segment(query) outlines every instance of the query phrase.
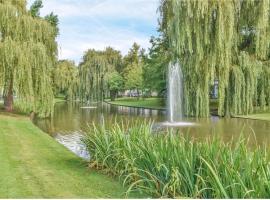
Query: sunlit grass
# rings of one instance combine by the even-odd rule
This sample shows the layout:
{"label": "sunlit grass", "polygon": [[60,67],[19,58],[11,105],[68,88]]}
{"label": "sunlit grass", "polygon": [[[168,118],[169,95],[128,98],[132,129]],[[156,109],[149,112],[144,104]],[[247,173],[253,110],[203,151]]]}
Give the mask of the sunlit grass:
{"label": "sunlit grass", "polygon": [[118,181],[99,173],[94,170],[87,169],[87,162],[79,158],[44,132],[39,129],[25,116],[12,114],[0,114],[0,198],[89,198],[123,198],[125,190]]}
{"label": "sunlit grass", "polygon": [[266,148],[257,147],[254,149],[248,149],[246,140],[240,138],[236,143],[224,143],[217,138],[212,140],[207,141],[195,142],[191,139],[186,138],[177,134],[169,133],[159,134],[153,133],[151,125],[138,123],[137,125],[130,127],[116,124],[112,127],[108,129],[104,127],[93,127],[84,140],[90,153],[92,158],[91,163],[91,168],[101,169],[112,175],[119,176],[125,185],[129,186],[128,192],[134,190],[142,191],[154,197],[182,197],[205,198],[270,198],[270,172],[269,155]]}

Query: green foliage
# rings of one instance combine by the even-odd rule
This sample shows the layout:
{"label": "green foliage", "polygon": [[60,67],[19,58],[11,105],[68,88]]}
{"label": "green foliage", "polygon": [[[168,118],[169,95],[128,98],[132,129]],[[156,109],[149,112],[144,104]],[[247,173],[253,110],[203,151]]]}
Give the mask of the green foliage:
{"label": "green foliage", "polygon": [[109,81],[108,80],[109,89],[112,90],[121,90],[123,87],[123,79],[121,75],[118,72],[114,71],[116,72],[111,72],[113,73],[109,74],[108,79]]}
{"label": "green foliage", "polygon": [[269,60],[270,28],[269,20],[270,0],[264,0],[259,1],[253,0],[247,0],[243,1],[235,0],[228,1],[226,0],[214,1],[210,0],[200,1],[185,0],[181,1],[175,0],[163,0],[160,7],[161,15],[161,29],[169,42],[169,47],[171,54],[173,60],[179,60],[182,66],[184,77],[184,92],[185,114],[195,116],[209,116],[209,88],[217,78],[219,82],[219,107],[218,111],[221,116],[225,115],[236,114],[251,113],[255,105],[264,107],[266,103],[269,104],[269,65],[265,61]]}
{"label": "green foliage", "polygon": [[134,64],[129,65],[126,69],[127,71],[125,78],[125,88],[128,89],[142,89],[143,83],[143,75],[142,66],[134,63]]}
{"label": "green foliage", "polygon": [[76,98],[77,94],[79,80],[78,79],[78,70],[73,61],[65,60],[61,60],[54,69],[53,72],[53,80],[55,95],[64,94],[65,98],[71,100]]}
{"label": "green foliage", "polygon": [[236,144],[231,143],[225,144],[218,138],[204,142],[194,141],[179,135],[168,132],[153,134],[151,125],[138,123],[132,127],[116,124],[109,129],[94,126],[86,136],[84,141],[91,155],[91,167],[104,170],[108,173],[121,178],[124,184],[129,186],[127,193],[134,190],[138,190],[157,198],[181,198],[185,197],[196,198],[270,198],[270,162],[268,152],[265,148],[256,147],[251,151],[247,146],[246,141],[240,138]]}
{"label": "green foliage", "polygon": [[124,60],[124,67],[125,69],[128,65],[133,64],[139,64],[140,60],[139,55],[140,50],[140,46],[135,42],[130,49],[127,56],[125,56],[123,60]]}
{"label": "green foliage", "polygon": [[58,15],[55,15],[52,11],[51,13],[45,16],[44,19],[48,21],[55,29],[56,35],[60,34],[59,33],[59,30],[58,25],[59,27],[59,22]]}
{"label": "green foliage", "polygon": [[120,52],[109,47],[104,51],[97,51],[93,49],[87,51],[83,57],[83,62],[79,66],[79,93],[81,101],[90,101],[103,100],[105,96],[109,96],[108,79],[108,75],[116,70],[120,69],[122,58]]}
{"label": "green foliage", "polygon": [[34,17],[40,17],[40,10],[43,6],[42,0],[35,0],[33,4],[32,4],[30,8],[30,12],[33,18]]}
{"label": "green foliage", "polygon": [[110,95],[112,101],[113,100],[116,98],[118,91],[122,90],[124,85],[124,81],[122,76],[116,71],[109,73],[108,76],[108,87],[110,91]]}
{"label": "green foliage", "polygon": [[136,43],[134,43],[132,47],[129,51],[127,55],[127,56],[124,57],[124,62],[123,60],[124,66],[124,68],[122,73],[125,81],[125,88],[128,89],[138,89],[136,90],[142,89],[143,83],[143,66],[144,50],[139,48],[141,47]]}
{"label": "green foliage", "polygon": [[[51,70],[55,63],[57,52],[57,44],[55,40],[55,31],[53,27],[44,20],[40,18],[33,18],[26,12],[25,5],[26,7],[25,1],[5,1],[1,0],[0,3],[0,85],[4,90],[4,96],[8,96],[10,101],[14,92],[23,105],[27,105],[28,108],[41,116],[47,116],[52,113],[53,103],[53,93],[51,85]],[[12,104],[12,101],[8,102]]]}
{"label": "green foliage", "polygon": [[152,45],[150,49],[149,54],[144,60],[143,73],[144,87],[151,90],[157,91],[160,93],[164,92],[166,90],[167,68],[167,67],[169,63],[169,57],[167,47],[167,43],[164,38],[156,38],[152,37],[150,41]]}

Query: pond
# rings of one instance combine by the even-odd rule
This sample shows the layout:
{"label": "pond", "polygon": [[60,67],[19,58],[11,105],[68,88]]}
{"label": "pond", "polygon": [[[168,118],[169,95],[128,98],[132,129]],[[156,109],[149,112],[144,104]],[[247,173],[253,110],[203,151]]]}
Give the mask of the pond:
{"label": "pond", "polygon": [[[84,133],[90,128],[93,123],[98,124],[104,123],[108,125],[116,121],[119,122],[130,123],[135,120],[143,121],[147,120],[151,120],[155,122],[154,128],[164,129],[165,128],[159,124],[166,121],[166,111],[118,106],[105,103],[96,103],[86,106],[84,104],[76,102],[71,103],[61,102],[56,104],[53,118],[49,119],[34,119],[34,123],[41,129],[49,134],[72,151],[81,157],[85,158],[89,158],[89,156],[85,150],[84,146],[81,142]],[[194,123],[194,126],[171,128],[179,131],[179,134],[183,134],[188,135],[197,140],[204,140],[216,136],[225,141],[229,141],[233,138],[237,140],[242,132],[244,137],[249,138],[250,144],[253,145],[257,142],[259,144],[270,144],[270,122],[266,121],[234,118],[221,118],[214,116],[207,118],[198,118],[200,119],[191,118],[185,119],[185,121]]]}

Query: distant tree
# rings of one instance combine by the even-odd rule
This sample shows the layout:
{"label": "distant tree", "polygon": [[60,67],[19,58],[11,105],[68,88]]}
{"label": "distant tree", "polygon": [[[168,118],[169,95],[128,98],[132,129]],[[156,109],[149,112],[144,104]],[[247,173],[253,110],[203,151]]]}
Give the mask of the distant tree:
{"label": "distant tree", "polygon": [[139,57],[140,51],[140,46],[135,42],[130,49],[128,53],[123,59],[123,65],[121,73],[124,76],[122,77],[126,77],[130,69],[127,67],[131,65],[136,66],[138,65],[140,61]]}
{"label": "distant tree", "polygon": [[107,75],[114,71],[119,70],[121,65],[122,59],[120,52],[115,50],[109,46],[105,51],[99,51],[92,49],[88,50],[83,57],[83,62],[79,66],[79,78],[80,82],[79,87],[80,97],[82,101],[102,101],[105,97],[109,96],[110,90],[109,92]]}
{"label": "distant tree", "polygon": [[60,34],[59,33],[59,26],[58,28],[59,24],[59,20],[58,15],[54,14],[52,11],[51,13],[45,16],[44,19],[48,21],[55,29],[56,31],[56,35]]}
{"label": "distant tree", "polygon": [[142,88],[143,84],[143,75],[142,66],[140,65],[136,65],[135,63],[130,65],[127,68],[128,73],[126,74],[125,81],[125,88],[131,90],[136,90],[139,96],[139,92]]}
{"label": "distant tree", "polygon": [[78,85],[78,70],[73,61],[65,60],[61,60],[54,69],[53,72],[53,82],[55,95],[64,95],[66,99],[70,100],[75,99],[77,95]]}
{"label": "distant tree", "polygon": [[116,71],[113,72],[109,74],[108,75],[108,84],[110,93],[110,97],[113,102],[117,96],[117,93],[121,90],[123,89],[124,83],[123,77]]}
{"label": "distant tree", "polygon": [[30,12],[33,18],[34,17],[40,17],[40,10],[43,6],[43,4],[42,0],[35,0],[33,4],[32,4],[30,8]]}
{"label": "distant tree", "polygon": [[[32,17],[39,18],[40,18],[40,11],[42,7],[43,9],[43,1],[41,0],[35,0],[33,4],[31,6],[29,11]],[[44,19],[50,23],[55,29],[55,34],[58,35],[59,33],[59,22],[58,15],[55,15],[52,11],[51,13],[45,16]]]}
{"label": "distant tree", "polygon": [[142,71],[143,63],[143,57],[145,53],[143,49],[139,48],[141,47],[136,43],[133,44],[133,45],[126,56],[125,56],[123,60],[124,68],[122,74],[124,78],[125,85],[125,89],[133,90],[137,90],[138,95],[140,90],[142,89],[143,81],[143,75]]}
{"label": "distant tree", "polygon": [[156,38],[152,37],[150,41],[152,45],[147,56],[144,56],[143,75],[143,86],[151,91],[156,91],[160,94],[164,94],[166,90],[167,71],[169,60],[169,55],[167,47],[168,45],[165,39],[161,36]]}

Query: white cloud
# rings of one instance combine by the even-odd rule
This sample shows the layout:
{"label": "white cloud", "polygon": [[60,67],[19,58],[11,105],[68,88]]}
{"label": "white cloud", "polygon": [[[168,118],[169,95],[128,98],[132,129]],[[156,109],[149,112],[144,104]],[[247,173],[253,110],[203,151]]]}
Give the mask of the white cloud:
{"label": "white cloud", "polygon": [[59,59],[73,59],[78,63],[84,52],[90,48],[102,50],[109,46],[113,47],[125,54],[135,41],[136,42],[146,49],[150,46],[149,41],[151,35],[156,34],[157,20],[157,11],[159,0],[43,0],[44,6],[41,12],[43,16],[53,11],[55,13],[59,16],[60,22],[60,35],[58,39],[59,47]]}
{"label": "white cloud", "polygon": [[141,19],[150,20],[150,21],[155,20],[155,18],[158,6],[159,0],[44,0],[44,7],[41,14],[46,14],[52,11],[56,13],[61,17],[94,17],[92,16],[99,17],[107,17],[105,16],[116,17],[137,18]]}

